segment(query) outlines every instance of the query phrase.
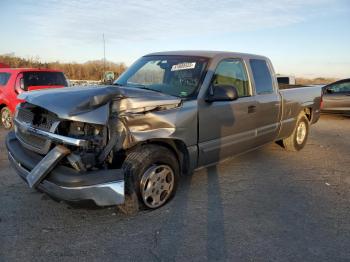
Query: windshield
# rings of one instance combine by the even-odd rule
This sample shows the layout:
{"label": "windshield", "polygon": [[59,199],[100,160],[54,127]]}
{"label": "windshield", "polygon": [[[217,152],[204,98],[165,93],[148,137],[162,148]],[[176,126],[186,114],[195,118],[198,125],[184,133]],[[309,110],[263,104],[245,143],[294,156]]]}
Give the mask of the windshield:
{"label": "windshield", "polygon": [[196,92],[203,77],[206,66],[208,62],[208,58],[183,56],[172,56],[149,56],[143,57],[137,61],[113,83],[113,84],[131,87],[147,89],[179,97],[186,98],[193,96]]}
{"label": "windshield", "polygon": [[42,72],[38,71],[40,72],[24,72],[23,75],[24,80],[24,84],[26,88],[30,86],[68,86],[67,80],[66,79],[63,73],[59,72]]}

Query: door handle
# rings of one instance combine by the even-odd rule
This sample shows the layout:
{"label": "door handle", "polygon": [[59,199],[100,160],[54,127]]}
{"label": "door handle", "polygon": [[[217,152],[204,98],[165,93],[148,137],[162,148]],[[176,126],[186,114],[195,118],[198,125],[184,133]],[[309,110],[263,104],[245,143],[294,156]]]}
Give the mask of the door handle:
{"label": "door handle", "polygon": [[256,112],[256,106],[254,105],[250,106],[248,106],[248,113],[252,113]]}

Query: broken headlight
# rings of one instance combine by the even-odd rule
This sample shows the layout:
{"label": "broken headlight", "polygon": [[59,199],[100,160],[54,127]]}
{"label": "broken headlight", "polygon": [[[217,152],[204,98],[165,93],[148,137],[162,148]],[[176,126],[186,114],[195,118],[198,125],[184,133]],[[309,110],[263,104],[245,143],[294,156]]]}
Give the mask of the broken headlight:
{"label": "broken headlight", "polygon": [[89,149],[93,149],[102,148],[106,145],[107,139],[107,128],[102,125],[92,124],[74,121],[64,121],[59,124],[58,130],[58,134],[66,136],[73,138],[82,139],[89,141]]}

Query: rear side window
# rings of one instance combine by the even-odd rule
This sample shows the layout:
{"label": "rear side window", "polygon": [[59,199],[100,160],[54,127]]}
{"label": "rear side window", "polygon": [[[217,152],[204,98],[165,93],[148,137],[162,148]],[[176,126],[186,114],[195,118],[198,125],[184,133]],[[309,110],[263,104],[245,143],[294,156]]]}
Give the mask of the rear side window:
{"label": "rear side window", "polygon": [[257,94],[273,93],[273,87],[271,75],[269,69],[265,60],[255,59],[251,59],[250,62],[251,67],[253,74],[254,81]]}
{"label": "rear side window", "polygon": [[10,77],[10,74],[8,73],[0,73],[0,85],[6,85]]}
{"label": "rear side window", "polygon": [[26,89],[30,86],[68,86],[68,84],[65,77],[63,73],[59,72],[42,72],[38,71],[40,72],[24,72],[23,75],[24,81],[24,85]]}
{"label": "rear side window", "polygon": [[332,90],[333,93],[345,93],[350,92],[350,82],[341,82],[343,83],[339,83],[331,85],[328,89],[328,90]]}
{"label": "rear side window", "polygon": [[279,84],[289,84],[290,80],[289,82],[289,77],[277,77],[277,80]]}

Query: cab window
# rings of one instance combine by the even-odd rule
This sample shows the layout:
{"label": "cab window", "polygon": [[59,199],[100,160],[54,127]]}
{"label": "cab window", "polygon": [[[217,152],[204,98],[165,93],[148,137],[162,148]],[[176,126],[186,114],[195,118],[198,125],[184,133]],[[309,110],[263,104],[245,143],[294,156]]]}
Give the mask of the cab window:
{"label": "cab window", "polygon": [[226,59],[221,61],[217,67],[214,75],[212,83],[213,87],[223,85],[229,85],[234,86],[237,90],[239,98],[240,97],[250,96],[249,88],[249,84],[247,76],[243,62],[239,59]]}
{"label": "cab window", "polygon": [[257,59],[251,59],[250,61],[250,65],[252,70],[255,86],[256,92],[257,94],[261,94],[272,93],[273,91],[273,86],[271,74],[269,70],[268,66],[265,60]]}

